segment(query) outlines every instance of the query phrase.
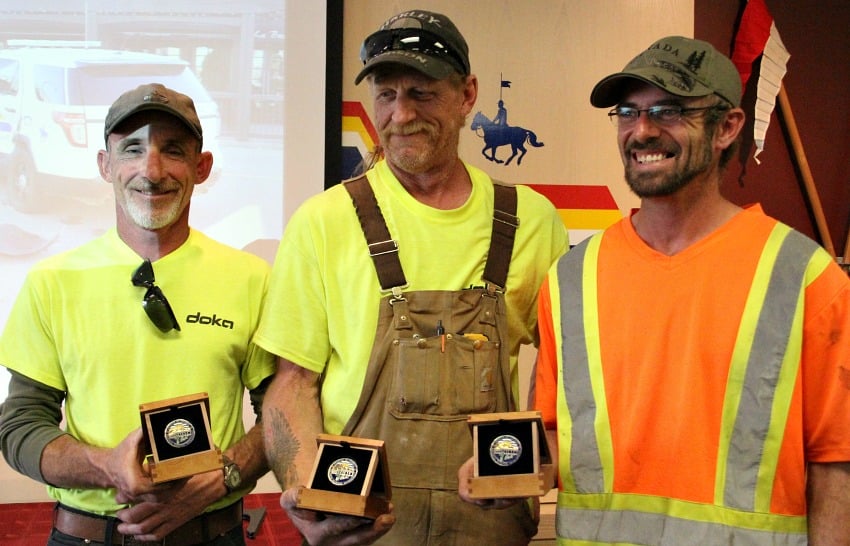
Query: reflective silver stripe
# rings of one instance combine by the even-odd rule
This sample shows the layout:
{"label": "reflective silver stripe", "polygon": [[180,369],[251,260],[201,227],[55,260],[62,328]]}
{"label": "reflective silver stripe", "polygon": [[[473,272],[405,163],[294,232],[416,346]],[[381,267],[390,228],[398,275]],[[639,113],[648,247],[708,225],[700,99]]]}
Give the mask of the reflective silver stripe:
{"label": "reflective silver stripe", "polygon": [[564,392],[572,422],[572,435],[570,459],[571,470],[577,492],[604,492],[604,473],[595,428],[597,409],[592,390],[585,331],[583,297],[583,271],[589,238],[568,252],[558,264],[558,277],[559,283],[562,336],[562,371]]}
{"label": "reflective silver stripe", "polygon": [[[798,307],[806,268],[817,247],[814,242],[797,232],[789,230],[780,247],[771,271],[770,279],[752,338],[743,385],[739,387],[739,401],[726,459],[726,476],[724,486],[724,505],[744,510],[755,510],[760,463],[756,456],[766,452],[765,445],[773,423],[771,417],[778,408],[778,415],[787,416],[790,400],[774,398],[792,330],[792,324],[799,311]],[[785,428],[783,419],[780,429],[775,432],[781,434]],[[774,409],[774,403],[785,406]],[[749,327],[743,323],[741,329]]]}
{"label": "reflective silver stripe", "polygon": [[556,517],[556,531],[560,544],[568,544],[572,541],[577,541],[581,544],[633,544],[667,546],[724,546],[728,545],[743,546],[805,546],[807,542],[807,532],[790,532],[748,529],[714,522],[696,521],[692,519],[636,510],[614,510],[580,509],[558,507]]}

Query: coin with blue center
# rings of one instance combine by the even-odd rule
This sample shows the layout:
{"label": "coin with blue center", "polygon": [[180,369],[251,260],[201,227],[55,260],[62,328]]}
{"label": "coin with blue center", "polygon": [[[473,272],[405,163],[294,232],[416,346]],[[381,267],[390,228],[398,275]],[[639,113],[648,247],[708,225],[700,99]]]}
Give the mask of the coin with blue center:
{"label": "coin with blue center", "polygon": [[358,465],[353,459],[345,457],[333,461],[329,466],[327,472],[328,479],[332,485],[343,486],[349,484],[357,477],[358,471]]}
{"label": "coin with blue center", "polygon": [[496,464],[503,467],[511,466],[520,459],[522,452],[522,444],[515,436],[506,434],[497,437],[491,442],[489,450],[491,460]]}

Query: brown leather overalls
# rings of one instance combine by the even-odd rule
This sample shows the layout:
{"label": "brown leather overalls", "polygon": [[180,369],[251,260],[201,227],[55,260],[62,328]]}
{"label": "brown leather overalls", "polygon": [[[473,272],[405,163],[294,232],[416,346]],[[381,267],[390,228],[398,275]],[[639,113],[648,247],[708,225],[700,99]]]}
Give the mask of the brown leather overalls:
{"label": "brown leather overalls", "polygon": [[453,291],[403,291],[406,282],[398,257],[398,250],[388,231],[368,181],[363,177],[344,182],[355,204],[383,290],[393,291],[382,299],[375,339],[361,396],[343,434],[385,441],[396,524],[379,544],[406,545],[510,545],[527,544],[537,530],[527,503],[522,502],[507,510],[485,510],[461,500],[458,495],[457,470],[472,454],[472,440],[467,421],[468,414],[510,411],[515,409],[512,398],[504,293],[516,225],[516,188],[495,183],[496,203],[490,249],[484,275],[485,286]]}

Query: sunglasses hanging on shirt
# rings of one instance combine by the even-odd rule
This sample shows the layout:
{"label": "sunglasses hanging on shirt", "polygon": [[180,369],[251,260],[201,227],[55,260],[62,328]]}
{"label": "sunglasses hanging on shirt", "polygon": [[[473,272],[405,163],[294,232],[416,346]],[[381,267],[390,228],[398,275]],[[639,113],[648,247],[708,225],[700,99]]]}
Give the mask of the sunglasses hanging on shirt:
{"label": "sunglasses hanging on shirt", "polygon": [[148,288],[142,300],[142,306],[149,319],[161,331],[166,333],[173,329],[180,331],[180,326],[168,301],[161,289],[155,285],[155,278],[151,260],[145,259],[132,275],[131,280],[134,286]]}

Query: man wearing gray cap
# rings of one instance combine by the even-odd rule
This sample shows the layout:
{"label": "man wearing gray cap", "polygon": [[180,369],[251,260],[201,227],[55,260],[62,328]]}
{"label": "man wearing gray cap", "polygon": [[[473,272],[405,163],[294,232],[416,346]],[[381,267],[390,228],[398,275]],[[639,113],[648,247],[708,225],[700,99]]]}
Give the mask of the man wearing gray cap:
{"label": "man wearing gray cap", "polygon": [[[97,155],[101,176],[114,187],[116,227],[91,242],[40,262],[30,271],[13,307],[0,340],[0,361],[12,375],[0,416],[0,447],[10,467],[47,485],[49,494],[57,501],[48,545],[150,543],[223,545],[244,544],[241,499],[268,468],[263,454],[261,426],[243,429],[242,406],[246,387],[259,414],[263,391],[274,370],[274,357],[251,343],[264,297],[270,266],[259,258],[214,241],[189,226],[189,206],[194,187],[207,179],[214,160],[203,148],[203,131],[191,98],[154,82],[126,92],[113,103],[104,122],[105,149]],[[154,485],[150,466],[141,462],[145,452],[139,405],[207,393],[211,441],[224,455],[218,468]],[[180,460],[182,445],[194,453],[193,439],[208,438],[193,420],[175,421],[193,440],[180,442],[169,456]]]}
{"label": "man wearing gray cap", "polygon": [[741,208],[721,195],[721,177],[744,124],[740,79],[732,62],[705,41],[673,36],[658,40],[619,71],[601,80],[590,93],[593,106],[610,109],[628,185],[642,200],[638,211],[572,249],[552,268],[540,291],[540,340],[534,401],[558,446],[560,476],[556,528],[560,544],[790,545],[850,544],[850,381],[850,282],[828,253],[808,238],[768,216],[757,205]]}
{"label": "man wearing gray cap", "polygon": [[[310,544],[372,540],[396,521],[381,543],[396,545],[445,544],[526,544],[537,529],[527,502],[500,513],[464,503],[457,496],[457,469],[472,454],[472,439],[467,423],[468,414],[507,411],[518,407],[517,358],[520,345],[536,342],[536,292],[550,265],[566,250],[566,230],[550,201],[526,187],[502,185],[458,157],[459,133],[477,98],[478,80],[471,72],[467,43],[452,20],[438,13],[412,9],[392,17],[364,40],[360,54],[363,67],[354,81],[369,83],[381,148],[378,161],[362,176],[334,187],[308,201],[290,218],[275,263],[266,307],[255,342],[279,356],[278,372],[266,398],[264,417],[269,462],[285,490],[282,503]],[[323,517],[294,507],[299,485],[307,484],[316,453],[316,435],[322,432],[384,440],[395,509],[364,525],[362,520],[339,516]],[[355,528],[345,535],[346,523]]]}

